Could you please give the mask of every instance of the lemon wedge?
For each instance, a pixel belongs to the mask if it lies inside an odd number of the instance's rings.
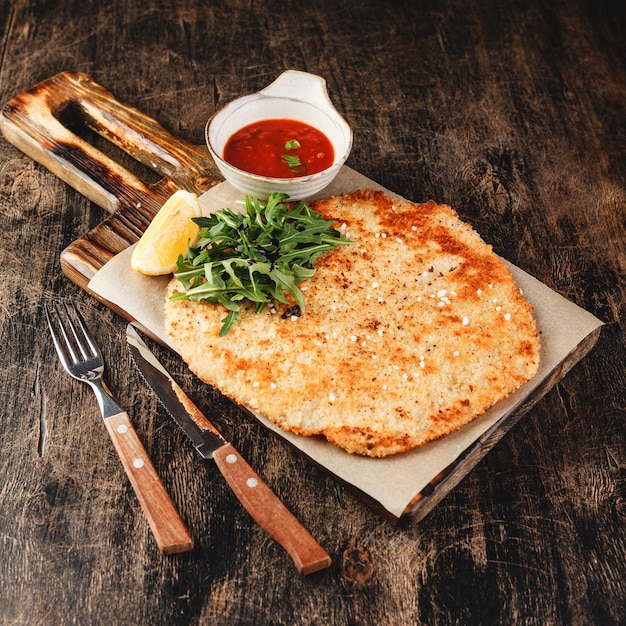
[[[201,208],[196,194],[183,190],[178,190],[164,203],[138,242],[131,255],[131,266],[133,270],[149,275],[163,275],[171,273],[176,269],[176,262],[179,255],[187,253],[188,243],[192,245],[196,243],[200,227],[193,222],[191,218],[201,216]]]

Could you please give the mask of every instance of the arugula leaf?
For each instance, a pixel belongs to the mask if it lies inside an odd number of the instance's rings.
[[[340,245],[353,243],[333,227],[335,222],[326,220],[301,200],[293,206],[287,203],[288,194],[272,193],[266,202],[245,197],[245,213],[235,212],[228,208],[220,209],[208,217],[192,218],[201,228],[197,245],[188,247],[187,255],[179,255],[175,274],[185,290],[172,295],[171,300],[186,300],[223,305],[228,312],[222,323],[220,336],[224,336],[240,318],[240,302],[246,300],[255,303],[256,313],[260,312],[273,300],[288,304],[295,302],[303,313],[305,309],[304,295],[297,285],[317,273],[313,265],[322,253]]]

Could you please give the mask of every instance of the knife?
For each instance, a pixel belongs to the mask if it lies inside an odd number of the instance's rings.
[[[186,434],[202,457],[214,460],[218,468],[242,504],[259,525],[285,549],[294,562],[300,574],[307,575],[331,566],[331,558],[254,471],[231,444],[225,440],[219,432],[174,380],[141,338],[132,323],[127,325],[127,342],[134,361],[148,384],[177,423]]]

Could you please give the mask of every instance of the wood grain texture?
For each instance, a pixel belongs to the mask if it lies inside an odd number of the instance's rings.
[[[123,320],[63,277],[58,256],[67,246],[107,218],[107,213],[0,138],[0,339],[6,347],[0,354],[0,624],[321,624],[619,624],[625,622],[626,456],[625,430],[626,346],[623,327],[626,310],[626,9],[607,0],[468,2],[329,2],[129,2],[0,0],[0,99],[2,104],[39,82],[64,71],[85,73],[192,145],[202,145],[204,124],[214,110],[239,95],[262,88],[289,66],[325,76],[332,99],[354,129],[355,142],[349,165],[410,199],[448,202],[472,223],[497,252],[606,322],[596,347],[493,448],[480,464],[416,526],[402,531],[389,524],[211,390],[201,386],[166,352],[162,358],[200,407],[330,553],[334,565],[309,577],[294,576],[291,560],[244,512],[213,465],[203,463],[145,388],[126,355]],[[108,440],[89,389],[73,384],[58,365],[42,319],[42,302],[74,296],[97,336],[110,367],[107,382],[128,412],[197,542],[191,554],[162,557]],[[142,165],[95,132],[94,143],[144,180],[157,182]]]

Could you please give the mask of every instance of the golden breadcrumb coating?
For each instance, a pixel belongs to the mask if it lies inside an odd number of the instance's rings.
[[[421,205],[391,198],[382,192],[368,189],[312,203],[311,207],[332,220],[355,245],[342,246],[322,256],[316,264],[317,274],[302,285],[307,310],[299,316],[284,316],[289,307],[281,304],[256,315],[252,306],[243,306],[241,319],[224,338],[218,336],[226,310],[218,305],[165,300],[167,334],[176,348],[195,374],[240,404],[262,414],[282,428],[304,435],[321,435],[351,453],[380,457],[403,452],[458,430],[535,375],[539,360],[539,339],[530,304],[522,296],[505,264],[468,224],[464,223],[450,207],[430,201]],[[181,286],[174,278],[167,297]]]

